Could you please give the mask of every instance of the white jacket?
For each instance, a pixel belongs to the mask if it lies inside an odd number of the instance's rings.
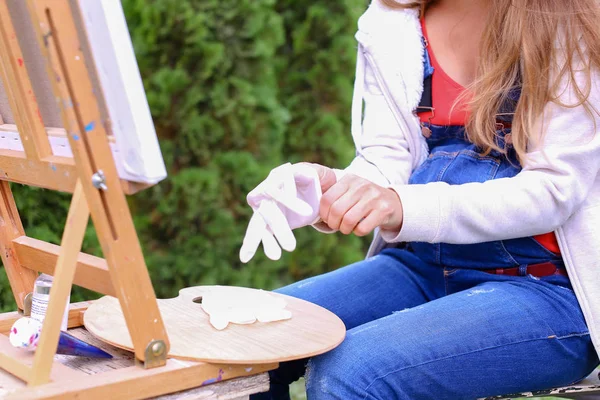
[[[400,232],[378,232],[369,251],[368,257],[378,253],[387,243],[416,241],[466,244],[531,236],[555,231],[571,282],[585,316],[595,348],[600,352],[600,181],[598,172],[600,168],[600,118],[590,116],[582,106],[568,108],[551,103],[547,105],[544,118],[545,137],[541,144],[530,149],[521,172],[515,177],[452,186],[442,182],[419,185],[407,185],[410,174],[427,156],[427,148],[417,117],[413,112],[418,104],[422,93],[424,51],[417,10],[392,10],[375,0],[359,21],[356,37],[359,44],[352,121],[352,133],[357,149],[357,156],[345,171],[350,172],[397,191],[401,199],[404,211],[404,222]],[[596,109],[600,109],[600,76],[595,75],[590,100]],[[567,104],[575,104],[574,89],[565,84],[561,100]]]

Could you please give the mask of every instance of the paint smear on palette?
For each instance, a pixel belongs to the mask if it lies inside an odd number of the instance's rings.
[[[86,132],[88,132],[92,131],[95,127],[95,122],[93,121],[91,122],[84,127],[86,128],[84,128]]]
[[[216,378],[212,378],[202,382],[201,386],[203,386],[221,381],[223,377],[224,371],[221,369],[219,369],[218,375]]]

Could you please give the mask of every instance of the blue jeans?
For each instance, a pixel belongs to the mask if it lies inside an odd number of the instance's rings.
[[[407,249],[389,249],[377,256],[341,269],[282,288],[279,292],[310,301],[330,310],[342,319],[348,330],[346,340],[332,352],[310,359],[306,372],[308,398],[313,400],[398,399],[468,399],[525,391],[540,390],[572,383],[587,376],[599,362],[579,306],[567,276],[558,275],[536,278],[525,274],[527,265],[550,262],[563,267],[561,257],[545,248],[532,237],[472,244],[409,243]],[[427,139],[430,155],[411,175],[410,184],[444,182],[454,185],[513,177],[521,171],[515,152],[505,140],[509,130],[498,130],[498,145],[507,150],[503,153],[495,150],[486,155],[468,141],[463,127],[427,125],[430,130]],[[306,360],[283,363],[279,369],[271,373],[271,391],[253,399],[289,400],[288,385],[304,373]],[[485,269],[519,268],[522,276],[493,275]]]
[[[396,399],[467,399],[568,385],[585,377],[597,366],[598,360],[579,306],[566,277],[557,275],[545,277],[495,275],[469,268],[449,268],[426,262],[409,250],[389,249],[372,258],[283,288],[279,292],[310,301],[330,310],[341,318],[348,329],[345,341],[336,349],[308,361],[306,380],[308,398],[313,400]],[[271,392],[255,395],[252,399],[289,399],[288,385],[304,374],[306,359],[284,363],[271,374]]]

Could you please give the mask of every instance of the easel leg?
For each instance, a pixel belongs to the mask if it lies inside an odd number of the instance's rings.
[[[12,241],[17,238],[25,235],[21,220],[17,209],[11,189],[8,181],[0,181],[0,254],[18,308],[24,310],[24,298],[26,294],[31,292],[33,288],[34,282],[38,275],[35,271],[22,267],[17,258]]]
[[[43,384],[49,382],[51,369],[60,334],[60,327],[68,296],[71,289],[77,263],[77,259],[81,248],[89,217],[89,209],[80,180],[77,181],[61,243],[61,248],[54,275],[55,279],[51,289],[49,303],[33,365],[31,379],[28,383],[32,386]]]

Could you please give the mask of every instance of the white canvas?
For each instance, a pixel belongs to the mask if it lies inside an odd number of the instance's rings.
[[[79,0],[83,20],[102,89],[116,142],[113,151],[121,178],[137,182],[156,183],[166,177],[166,171],[150,112],[120,0]]]
[[[120,0],[78,0],[85,32],[87,36],[106,110],[104,117],[108,117],[115,140],[110,143],[119,175],[123,179],[130,181],[155,184],[166,177],[166,171],[127,26]],[[10,15],[17,32],[25,63],[48,135],[53,154],[59,156],[72,157],[72,153],[65,133],[46,72],[43,59],[36,40],[34,31],[29,20],[26,5],[22,0],[8,0]],[[0,82],[0,115],[3,120],[0,124],[0,149],[23,151],[21,139],[16,131],[14,118],[9,106],[4,89]]]

